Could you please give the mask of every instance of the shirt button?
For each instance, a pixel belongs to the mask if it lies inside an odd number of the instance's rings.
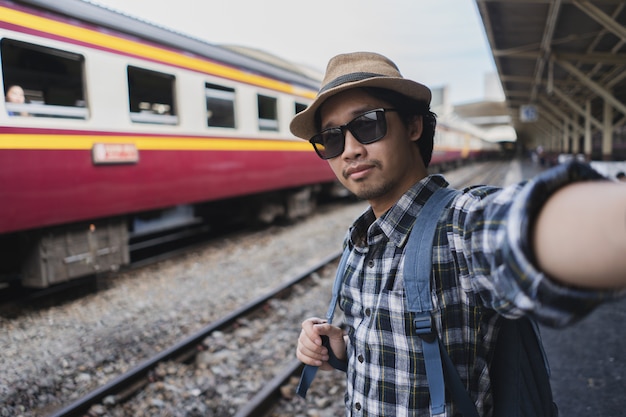
[[[370,308],[366,308],[365,313],[365,315],[369,317],[371,314],[371,310]]]
[[[374,262],[373,260],[369,260],[368,262],[368,266],[369,268],[373,268],[374,266]]]
[[[363,355],[359,355],[358,358],[357,358],[360,363],[363,363],[364,361],[364,359]]]
[[[357,411],[361,410],[361,405],[358,401],[356,404],[355,402],[355,408]]]

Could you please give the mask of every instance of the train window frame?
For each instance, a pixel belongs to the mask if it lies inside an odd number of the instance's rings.
[[[132,65],[127,65],[128,101],[130,118],[132,122],[145,124],[178,125],[179,119],[177,114],[176,97],[175,91],[176,83],[176,79],[175,75]],[[156,88],[148,88],[151,86]]]
[[[87,101],[85,59],[84,55],[51,47],[10,38],[1,38],[0,43],[0,52],[2,67],[3,88],[5,95],[5,106],[7,113],[11,116],[30,116],[86,120],[89,116]],[[26,98],[26,103],[6,103],[6,91],[15,84],[23,88]]]
[[[260,131],[279,131],[278,108],[278,98],[262,94],[257,94],[258,122],[258,127]]]
[[[236,92],[235,88],[229,87],[207,82],[205,82],[206,119],[208,128],[219,128],[236,129]]]
[[[308,105],[299,102],[295,102],[294,105],[294,114],[297,114],[305,110],[308,106]]]

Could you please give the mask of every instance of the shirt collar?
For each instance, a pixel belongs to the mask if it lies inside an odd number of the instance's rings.
[[[383,234],[389,242],[401,247],[405,242],[417,216],[428,199],[437,189],[448,187],[448,182],[440,174],[434,174],[426,177],[416,183],[385,213],[376,220],[371,207],[356,220],[350,230],[349,234],[352,245],[362,247],[380,240],[379,235]]]

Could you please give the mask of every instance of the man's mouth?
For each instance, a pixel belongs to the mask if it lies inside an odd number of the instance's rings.
[[[362,164],[354,165],[344,169],[343,174],[344,178],[349,179],[349,178],[354,179],[359,179],[365,177],[375,166],[375,164]]]

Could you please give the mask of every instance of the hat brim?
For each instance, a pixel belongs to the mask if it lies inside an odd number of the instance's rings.
[[[365,79],[353,82],[349,82],[327,90],[319,94],[311,105],[301,112],[295,115],[290,124],[290,130],[296,136],[303,139],[308,140],[319,132],[315,122],[316,113],[322,104],[331,97],[343,91],[360,87],[375,87],[382,88],[394,91],[419,101],[423,101],[430,105],[431,96],[431,92],[429,88],[424,85],[408,79],[400,77],[379,76]]]

